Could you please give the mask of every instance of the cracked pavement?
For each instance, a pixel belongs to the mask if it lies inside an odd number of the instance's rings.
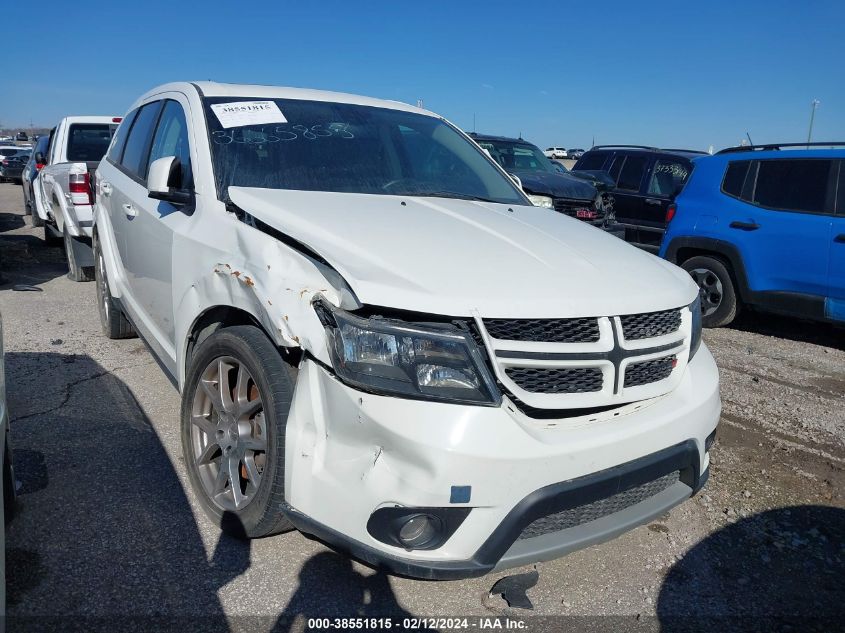
[[[0,251],[5,282],[0,286],[12,437],[22,487],[17,516],[6,532],[9,616],[106,616],[209,617],[207,629],[230,630],[244,616],[262,616],[252,622],[256,630],[269,630],[277,620],[302,631],[305,617],[344,615],[598,615],[641,616],[644,626],[686,617],[764,616],[845,617],[844,573],[845,513],[845,332],[830,327],[763,316],[748,316],[735,328],[704,332],[721,369],[724,412],[713,456],[711,479],[703,493],[670,513],[615,540],[538,566],[538,583],[527,591],[534,611],[514,610],[488,591],[506,574],[529,572],[529,567],[465,581],[423,582],[385,576],[335,554],[317,542],[295,532],[244,544],[224,537],[197,507],[183,468],[178,424],[179,396],[139,339],[109,341],[102,336],[95,306],[95,284],[68,281],[62,251],[46,247],[22,213],[21,187],[0,183]],[[41,292],[14,292],[14,284],[34,284]]]

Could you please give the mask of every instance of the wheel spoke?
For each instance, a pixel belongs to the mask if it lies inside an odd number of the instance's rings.
[[[192,417],[192,423],[196,426],[212,440],[214,439],[216,431],[216,426],[207,418],[203,415],[195,414]]]
[[[248,437],[241,437],[239,441],[245,450],[258,451],[267,451],[267,446],[266,439],[252,436]]]
[[[211,401],[212,405],[217,411],[221,411],[225,410],[215,381],[202,378],[200,382],[205,393]]]
[[[249,419],[258,411],[262,408],[262,401],[260,397],[253,400],[242,402],[244,403],[239,403],[238,414],[238,419]]]
[[[248,480],[254,489],[256,489],[260,486],[261,476],[255,463],[254,456],[252,455],[245,455],[243,459],[243,463],[245,467]]]
[[[237,455],[231,454],[228,458],[227,467],[228,465],[228,473],[233,500],[236,508],[239,508],[244,502],[246,498],[241,490],[240,483],[240,472],[239,474],[240,459]]]
[[[230,412],[234,412],[234,404],[232,398],[232,391],[229,379],[229,371],[232,367],[222,359],[218,360],[218,381],[219,395],[223,410]]]
[[[221,456],[219,461],[217,462],[218,470],[214,483],[213,493],[215,497],[224,491],[226,484],[229,479],[229,472],[227,460],[224,456]]]
[[[209,441],[200,452],[196,459],[198,465],[207,464],[212,463],[214,457],[219,451],[219,445],[213,441]]]

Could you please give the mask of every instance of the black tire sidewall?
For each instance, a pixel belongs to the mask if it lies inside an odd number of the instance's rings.
[[[714,313],[702,317],[702,327],[712,328],[726,326],[735,319],[739,309],[735,286],[732,275],[725,264],[721,261],[712,257],[704,256],[695,256],[683,262],[682,266],[688,273],[694,269],[706,269],[713,273],[719,280],[722,286],[722,299],[720,305]]]
[[[193,353],[186,377],[181,410],[181,434],[184,459],[190,482],[200,503],[208,516],[226,531],[236,536],[251,538],[261,537],[277,531],[280,523],[280,507],[284,500],[285,470],[285,431],[295,383],[291,376],[292,372],[268,337],[259,329],[253,326],[235,326],[218,330],[202,342]],[[239,512],[224,511],[211,500],[204,490],[194,458],[191,437],[193,399],[202,373],[211,361],[222,356],[231,356],[245,366],[256,383],[262,396],[268,442],[267,459],[258,491],[252,501]]]

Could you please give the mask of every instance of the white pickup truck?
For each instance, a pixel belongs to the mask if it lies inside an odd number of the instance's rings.
[[[63,118],[51,132],[47,155],[35,158],[45,165],[33,186],[35,209],[33,213],[33,226],[44,226],[45,241],[51,245],[63,241],[67,256],[69,271],[68,276],[75,281],[89,281],[93,279],[93,257],[91,249],[91,240],[93,220],[93,190],[91,178],[107,149],[121,118],[108,116],[74,116]]]

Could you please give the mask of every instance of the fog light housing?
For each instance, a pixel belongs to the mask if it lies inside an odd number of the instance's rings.
[[[427,514],[417,514],[411,516],[403,521],[400,525],[397,533],[397,537],[400,543],[405,547],[411,549],[419,549],[424,548],[436,539],[442,530],[442,523],[437,517]]]
[[[471,511],[467,506],[449,507],[410,507],[394,506],[377,509],[370,517],[367,524],[367,531],[372,537],[381,542],[393,546],[400,547],[408,551],[417,550],[432,550],[440,547],[451,537]]]

